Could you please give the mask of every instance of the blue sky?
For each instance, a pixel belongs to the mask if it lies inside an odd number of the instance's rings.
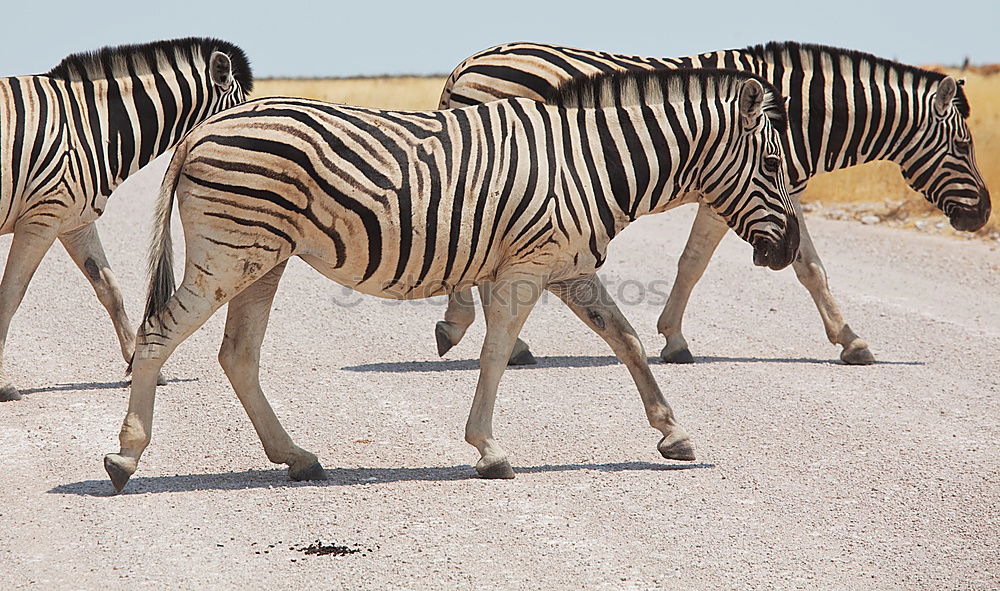
[[[859,49],[913,64],[958,64],[967,56],[975,63],[1000,63],[1000,0],[897,1],[715,0],[640,2],[612,1],[543,2],[518,0],[447,2],[392,2],[375,0],[344,2],[247,1],[238,3],[177,0],[170,2],[59,0],[13,0],[4,8],[0,34],[0,76],[35,73],[49,69],[68,53],[109,45],[194,35],[217,36],[231,41],[247,50],[257,76],[327,76],[448,73],[464,56],[501,42],[532,40],[633,54],[675,56],[777,40],[815,42]]]

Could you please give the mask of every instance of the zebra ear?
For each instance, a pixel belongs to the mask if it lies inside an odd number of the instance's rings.
[[[219,87],[224,91],[229,90],[233,82],[232,63],[228,55],[217,51],[211,54],[209,62],[209,75],[213,84]]]
[[[934,95],[933,101],[935,114],[939,116],[944,116],[948,111],[957,93],[957,87],[958,85],[954,77],[946,76],[940,83]]]
[[[740,89],[739,96],[739,110],[743,118],[744,128],[751,128],[756,126],[757,122],[763,111],[764,94],[764,90],[761,84],[757,80],[751,79],[744,81]]]

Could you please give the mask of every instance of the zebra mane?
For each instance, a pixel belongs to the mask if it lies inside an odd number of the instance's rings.
[[[105,80],[135,75],[142,75],[166,69],[173,63],[184,61],[190,63],[202,62],[207,64],[212,52],[217,51],[227,54],[232,62],[233,76],[248,95],[253,87],[253,77],[248,59],[242,49],[229,42],[213,38],[188,38],[106,47],[97,50],[71,54],[44,75],[70,81],[93,80]]]
[[[718,98],[735,99],[743,82],[750,79],[758,81],[765,90],[764,111],[773,126],[780,133],[784,133],[787,127],[787,117],[784,98],[771,83],[751,73],[722,69],[680,69],[676,70],[629,70],[595,74],[584,77],[574,77],[551,89],[544,100],[548,104],[570,108],[606,108],[697,101],[703,98]]]
[[[846,58],[852,62],[863,63],[897,71],[901,73],[909,73],[917,77],[937,82],[945,78],[946,74],[929,70],[883,58],[861,51],[816,44],[800,43],[792,41],[781,42],[771,41],[764,45],[749,46],[743,50],[757,58],[769,62],[773,62],[776,55],[787,59],[782,61],[786,66],[790,65],[788,59],[793,53],[806,54],[812,54],[815,64],[817,56],[826,55],[832,58]],[[970,113],[970,106],[963,87],[960,83],[954,101],[956,106],[963,118],[968,118]]]

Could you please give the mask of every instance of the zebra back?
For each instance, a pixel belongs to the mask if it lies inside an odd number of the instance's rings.
[[[902,64],[857,51],[793,42],[773,42],[741,49],[730,49],[677,58],[641,57],[534,43],[512,43],[489,48],[463,61],[449,76],[439,102],[442,108],[463,106],[518,96],[539,100],[565,81],[601,72],[685,68],[724,68],[752,72],[770,81],[788,100],[789,130],[786,150],[793,189],[801,189],[808,178],[818,173],[873,160],[896,157],[905,144],[919,135],[918,123],[924,118],[931,96],[946,75]],[[960,116],[968,116],[969,106],[963,90],[959,88],[953,103]]]

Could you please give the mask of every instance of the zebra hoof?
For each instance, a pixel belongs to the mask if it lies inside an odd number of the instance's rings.
[[[447,330],[447,323],[443,321],[438,321],[435,328],[435,335],[437,346],[437,350],[440,357],[443,357],[454,345],[451,340]]]
[[[485,466],[482,460],[476,465],[476,470],[480,477],[484,479],[511,479],[515,478],[515,474],[508,460],[504,459]]]
[[[121,492],[127,483],[130,477],[135,471],[137,467],[137,461],[133,458],[128,457],[117,454],[107,454],[104,459],[104,467],[110,478],[116,492]]]
[[[693,461],[696,459],[693,446],[690,441],[687,435],[681,432],[678,438],[673,436],[669,442],[666,436],[661,439],[657,446],[658,451],[665,459],[669,459],[683,461]]]
[[[508,362],[508,366],[514,366],[533,365],[537,364],[537,360],[528,348],[512,354]]]
[[[853,344],[844,348],[839,358],[846,364],[851,365],[871,365],[875,363],[875,358],[866,344],[858,346]]]
[[[694,363],[694,358],[687,347],[671,352],[665,347],[661,353],[661,358],[664,363],[679,364],[690,364]]]
[[[0,389],[0,402],[21,400],[21,396],[17,389],[9,384]]]
[[[303,469],[297,469],[292,466],[289,470],[289,478],[294,481],[302,481],[325,480],[327,479],[327,474],[319,462],[316,461],[310,464],[309,464]]]

